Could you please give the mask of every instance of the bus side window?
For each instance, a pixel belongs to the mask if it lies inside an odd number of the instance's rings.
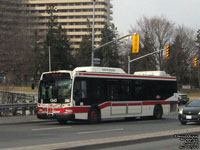
[[[88,98],[89,104],[90,104],[94,105],[93,104],[97,105],[104,102],[105,100],[106,91],[105,90],[105,84],[104,79],[94,78],[86,80],[88,81],[87,83],[88,87],[87,91],[88,89]]]
[[[119,80],[108,80],[107,83],[107,97],[109,100],[113,100],[114,101],[119,99],[120,87]]]
[[[127,80],[121,80],[120,83],[120,101],[122,101],[133,100],[133,96],[131,95],[134,95],[135,92],[132,90],[131,92],[131,81]]]

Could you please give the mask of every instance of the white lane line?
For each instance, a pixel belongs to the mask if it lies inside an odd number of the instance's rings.
[[[119,131],[123,131],[125,129],[121,128],[119,129],[115,129],[105,130],[93,131],[81,132],[76,133],[78,134],[85,134],[98,133],[108,132]]]
[[[59,129],[63,129],[66,128],[64,129],[71,128],[71,126],[66,126],[68,127],[56,127],[48,128],[44,128],[32,129],[32,131],[36,131],[49,130]]]

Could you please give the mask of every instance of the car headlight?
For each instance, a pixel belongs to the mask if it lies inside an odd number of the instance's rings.
[[[183,114],[183,109],[182,107],[179,111],[179,114]]]
[[[200,112],[197,114],[200,115]]]

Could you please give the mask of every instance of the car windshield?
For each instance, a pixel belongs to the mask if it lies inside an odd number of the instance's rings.
[[[200,107],[200,99],[196,100],[194,100],[187,104],[187,107]]]
[[[50,77],[46,77],[42,80],[41,81],[39,87],[39,99],[70,99],[71,93],[72,80],[71,79],[69,76],[60,77],[54,76],[56,77],[52,76]]]

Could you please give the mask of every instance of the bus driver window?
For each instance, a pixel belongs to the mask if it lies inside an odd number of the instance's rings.
[[[74,99],[76,103],[76,105],[84,105],[87,98],[87,85],[85,80],[77,80],[75,81],[74,92]]]

